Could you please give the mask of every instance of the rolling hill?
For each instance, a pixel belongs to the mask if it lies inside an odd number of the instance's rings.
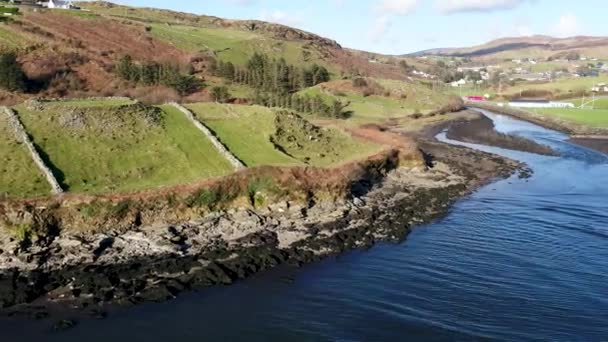
[[[197,77],[213,82],[213,76],[209,69],[210,60],[229,62],[242,67],[255,52],[262,53],[271,58],[284,58],[290,65],[309,66],[316,64],[325,66],[335,78],[353,74],[392,79],[404,79],[405,75],[397,64],[370,63],[368,59],[340,46],[337,42],[308,32],[282,25],[254,20],[235,20],[148,8],[135,8],[100,1],[78,3],[84,10],[52,10],[37,8],[22,7],[19,14],[0,24],[0,50],[8,49],[17,50],[19,59],[28,77],[42,89],[37,95],[47,97],[74,97],[108,95],[130,96],[149,102],[156,102],[180,100],[180,96],[167,89],[150,89],[126,84],[113,73],[114,67],[121,56],[130,55],[135,62],[177,63],[185,70],[190,68]],[[13,105],[26,99],[28,95],[0,92],[0,102]],[[206,99],[204,91],[191,100]]]
[[[599,37],[581,36],[565,38],[557,38],[539,35],[539,36],[504,38],[495,40],[482,45],[464,48],[443,48],[421,51],[407,56],[433,56],[462,57],[492,59],[522,58],[523,57],[532,58],[545,58],[552,57],[557,58],[565,56],[572,51],[589,57],[602,58],[608,58],[608,37]]]

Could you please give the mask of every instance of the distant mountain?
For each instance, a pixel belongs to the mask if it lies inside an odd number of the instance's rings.
[[[545,58],[553,56],[558,58],[571,52],[575,52],[589,57],[604,58],[608,57],[608,37],[599,37],[581,36],[565,38],[556,38],[548,36],[536,35],[538,36],[504,38],[495,40],[485,44],[466,48],[441,48],[422,51],[407,55],[405,56],[436,56],[482,58],[488,59],[495,58]]]

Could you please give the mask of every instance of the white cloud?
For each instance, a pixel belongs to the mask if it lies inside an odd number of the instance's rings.
[[[534,1],[532,0],[436,0],[436,6],[439,11],[447,14],[451,13],[466,12],[487,12],[491,11],[511,9],[523,4],[524,3]]]
[[[278,9],[272,10],[266,10],[262,11],[259,17],[260,20],[270,22],[277,23],[289,26],[296,26],[301,25],[303,21],[301,17],[297,15],[295,15],[282,11]]]
[[[376,43],[383,39],[386,35],[391,25],[390,19],[387,15],[377,17],[374,23],[369,32],[369,37],[370,41]]]
[[[418,0],[381,0],[376,3],[375,10],[382,15],[406,15],[411,13],[417,8],[418,4]]]
[[[580,35],[582,31],[578,19],[575,15],[571,14],[566,14],[561,16],[558,22],[554,27],[552,32],[555,36],[562,37],[570,37]]]

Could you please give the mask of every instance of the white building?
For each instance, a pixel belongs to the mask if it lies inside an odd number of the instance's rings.
[[[466,81],[465,79],[461,79],[461,80],[453,82],[451,84],[452,87],[459,87],[465,85],[466,85]]]
[[[72,1],[62,0],[49,0],[47,4],[47,7],[51,9],[70,9],[74,6],[72,6]]]

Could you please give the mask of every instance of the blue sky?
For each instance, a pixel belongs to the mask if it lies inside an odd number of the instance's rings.
[[[276,22],[303,29],[335,40],[346,47],[388,54],[398,54],[439,47],[459,47],[480,44],[499,37],[543,34],[562,37],[578,35],[608,36],[608,27],[605,23],[606,14],[606,0],[392,0],[171,0],[115,0],[120,3],[137,6],[165,8],[186,12],[238,19],[258,19]]]

